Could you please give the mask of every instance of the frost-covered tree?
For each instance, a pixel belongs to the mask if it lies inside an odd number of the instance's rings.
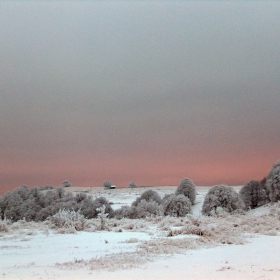
[[[191,180],[187,178],[183,178],[175,193],[177,195],[182,194],[189,198],[189,199],[193,205],[195,202],[196,196],[196,192],[195,185],[192,180]]]
[[[205,215],[209,215],[216,214],[218,209],[222,208],[224,211],[230,213],[237,210],[243,210],[245,209],[245,205],[239,195],[233,188],[226,185],[216,185],[210,189],[205,198],[202,208],[202,213]]]
[[[66,180],[64,180],[62,184],[62,187],[66,188],[67,187],[71,187],[72,183],[71,185],[70,181]]]
[[[136,188],[137,187],[135,183],[136,182],[130,182],[128,186],[128,188]]]
[[[271,202],[275,202],[280,200],[280,160],[278,160],[273,166],[271,170],[269,172],[267,176],[266,184],[266,188],[269,194],[269,198]]]
[[[109,181],[107,180],[103,182],[103,185],[105,189],[110,189],[112,185],[113,184]]]
[[[166,215],[176,217],[183,217],[187,215],[187,214],[191,212],[191,202],[188,197],[187,197],[183,195],[182,194],[178,195],[171,194],[164,199],[163,206],[164,215]]]
[[[278,160],[273,164],[273,168],[280,167],[280,160]]]
[[[269,202],[269,200],[265,190],[262,186],[260,182],[254,180],[250,180],[252,181],[248,182],[240,189],[239,194],[241,198],[245,204],[246,210],[251,209],[253,209],[261,206]]]

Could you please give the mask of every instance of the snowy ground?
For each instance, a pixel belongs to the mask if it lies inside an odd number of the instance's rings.
[[[110,279],[218,279],[232,279],[236,280],[249,279],[280,279],[280,215],[279,204],[269,205],[250,212],[244,216],[230,216],[215,218],[201,217],[200,212],[204,197],[208,190],[206,187],[198,187],[197,203],[193,208],[193,215],[183,218],[160,217],[141,220],[107,220],[107,226],[110,231],[98,231],[95,226],[99,221],[94,221],[87,231],[80,231],[73,234],[60,234],[47,222],[38,224],[31,222],[20,221],[14,224],[6,223],[9,232],[0,231],[0,279]],[[106,190],[89,188],[82,190],[91,195],[97,196],[102,195],[112,202],[115,209],[123,205],[132,203],[145,189]],[[154,189],[162,196],[166,193],[174,193],[175,187],[159,187]],[[74,187],[67,191],[78,191]]]

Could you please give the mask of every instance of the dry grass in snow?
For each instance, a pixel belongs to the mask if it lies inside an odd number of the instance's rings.
[[[149,266],[167,258],[172,264],[172,258],[179,260],[191,252],[195,255],[202,250],[214,250],[214,254],[220,246],[234,245],[248,246],[252,237],[263,236],[278,237],[280,230],[280,203],[269,204],[242,214],[230,215],[224,212],[214,217],[202,216],[199,211],[201,207],[206,190],[202,188],[197,197],[197,201],[194,207],[193,214],[178,218],[166,216],[148,217],[144,219],[109,219],[105,216],[90,220],[86,219],[77,212],[66,211],[62,210],[47,221],[38,223],[23,220],[13,223],[8,220],[0,220],[0,274],[7,279],[73,279],[79,275],[83,275],[83,279],[94,279],[89,276],[95,275],[95,279],[99,279],[94,271],[115,271],[125,271]],[[233,271],[238,272],[238,267],[225,263],[215,269],[215,273],[227,273]],[[121,201],[121,195],[117,196],[114,192],[114,202]],[[273,268],[273,272],[280,271],[280,267]],[[136,190],[131,190],[134,198]],[[110,200],[111,196],[107,195],[106,199]],[[269,273],[269,267],[265,273]],[[72,270],[72,274],[67,273]],[[159,276],[158,279],[164,279]],[[171,192],[167,189],[167,193]]]

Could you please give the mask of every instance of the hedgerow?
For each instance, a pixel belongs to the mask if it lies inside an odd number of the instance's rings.
[[[94,199],[90,196],[83,194],[74,195],[71,193],[65,193],[64,188],[49,189],[45,192],[41,191],[42,188],[37,187],[30,189],[24,185],[12,191],[6,193],[0,200],[0,218],[4,220],[4,217],[13,221],[17,221],[23,219],[27,221],[44,221],[49,217],[54,215],[61,209],[79,211],[86,218],[96,218],[100,212],[100,207],[105,206],[105,213],[108,213],[108,217],[114,217],[114,212],[109,202],[105,198],[101,197]]]

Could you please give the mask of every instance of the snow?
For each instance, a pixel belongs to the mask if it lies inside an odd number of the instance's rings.
[[[148,280],[157,279],[168,280],[172,279],[177,280],[185,279],[192,280],[214,280],[227,279],[231,280],[270,279],[280,279],[280,256],[279,252],[280,246],[280,237],[260,236],[250,240],[250,243],[243,245],[225,245],[212,248],[205,248],[187,251],[185,254],[168,257],[162,259],[148,264],[144,268],[139,268],[131,270],[94,274],[94,279],[131,279]]]
[[[0,232],[0,279],[26,280],[43,279],[93,279],[97,280],[116,279],[134,279],[139,280],[160,279],[164,280],[189,279],[207,279],[211,280],[228,279],[237,280],[263,279],[280,280],[280,230],[279,217],[267,219],[272,206],[268,205],[251,211],[244,217],[236,217],[237,229],[248,226],[248,232],[243,233],[227,231],[227,224],[232,218],[218,218],[209,221],[200,214],[204,197],[209,188],[204,187],[198,188],[197,202],[193,207],[192,219],[200,219],[201,223],[205,222],[205,232],[212,228],[216,235],[229,235],[230,243],[237,238],[235,244],[220,244],[221,237],[201,236],[190,234],[180,234],[167,237],[170,230],[174,233],[188,226],[187,218],[174,218],[168,217],[160,219],[133,220],[125,219],[110,227],[111,231],[80,231],[73,234],[59,234],[46,223],[38,224],[21,221],[9,226],[9,232]],[[123,191],[114,190],[102,194],[110,201],[114,202],[114,207],[131,204],[144,190],[140,189]],[[166,193],[172,193],[175,188],[160,188],[155,190],[162,196]],[[249,227],[254,220],[259,220],[261,225],[257,225],[253,230]],[[265,228],[261,228],[263,221],[271,221],[273,227],[269,225]]]

